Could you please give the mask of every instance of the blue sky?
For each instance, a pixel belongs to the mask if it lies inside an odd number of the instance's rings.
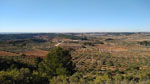
[[[150,0],[0,0],[0,32],[137,32],[150,31]]]

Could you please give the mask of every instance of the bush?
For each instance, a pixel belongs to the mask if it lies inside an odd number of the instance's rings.
[[[12,70],[4,71],[0,71],[0,83],[3,84],[47,84],[50,82],[46,79],[48,78],[43,77],[40,75],[33,73],[32,75],[32,72],[27,68],[22,68],[19,70],[16,69]]]
[[[64,75],[69,75],[73,74],[74,70],[74,67],[71,60],[72,59],[69,53],[70,52],[59,47],[56,48],[52,50],[51,50],[49,54],[48,53],[46,57],[39,65],[39,71],[40,71],[46,74],[48,77],[49,78],[51,79],[53,76]]]

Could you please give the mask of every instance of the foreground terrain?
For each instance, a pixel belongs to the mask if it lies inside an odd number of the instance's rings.
[[[1,64],[0,71],[1,69],[0,76],[0,81],[4,82],[3,84],[42,84],[99,84],[138,84],[150,84],[150,33],[63,33],[59,34],[51,33],[42,34],[0,34],[0,66]],[[58,48],[56,47],[61,47],[66,50],[68,50],[71,57],[71,61],[72,61],[74,66],[72,74],[60,74],[52,75],[52,77],[41,72],[39,66],[47,57],[46,57],[48,53],[52,53],[53,49]],[[21,76],[23,78],[18,78]]]

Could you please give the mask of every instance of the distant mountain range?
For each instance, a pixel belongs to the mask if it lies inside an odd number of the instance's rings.
[[[94,34],[99,33],[150,33],[150,32],[0,32],[0,34],[38,34],[43,33],[41,34],[46,33],[62,33],[60,34],[65,33],[63,34],[68,33],[96,33]]]

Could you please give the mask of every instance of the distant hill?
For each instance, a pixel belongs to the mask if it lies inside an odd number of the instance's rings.
[[[23,39],[33,39],[39,36],[44,36],[49,39],[56,37],[59,37],[71,39],[81,39],[81,38],[72,34],[64,34],[50,33],[27,33],[23,34],[25,33],[19,34],[21,33],[15,34],[17,33],[13,34],[7,34],[9,33],[2,34],[1,32],[0,37],[0,41],[14,40]]]

